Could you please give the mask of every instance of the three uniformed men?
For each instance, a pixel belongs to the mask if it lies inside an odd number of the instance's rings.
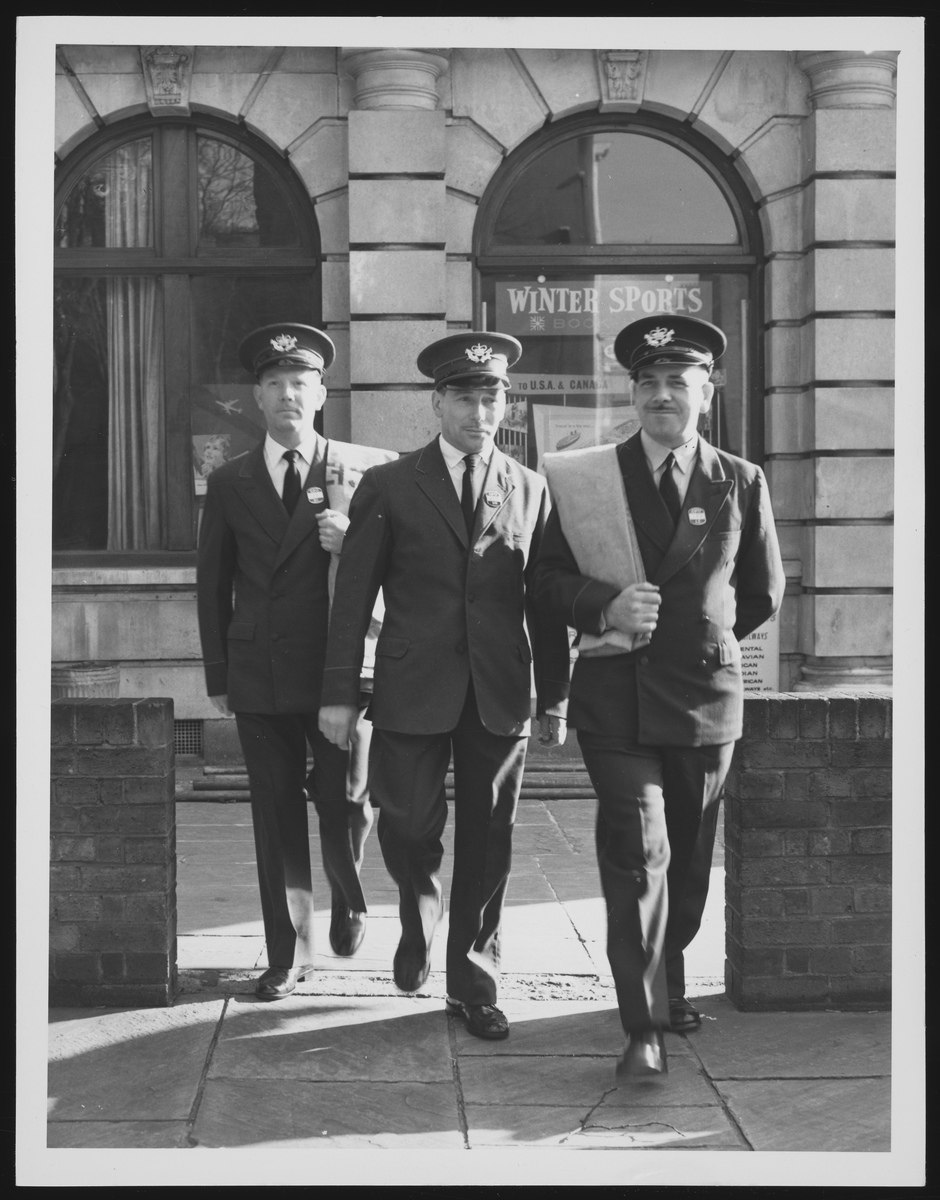
[[[615,341],[615,354],[630,374],[641,431],[606,453],[565,452],[570,470],[552,512],[545,481],[494,446],[519,342],[491,331],[455,334],[425,349],[417,365],[435,383],[431,401],[441,432],[423,449],[367,471],[349,506],[327,643],[325,579],[315,521],[301,502],[290,517],[281,498],[284,448],[299,449],[308,487],[324,450],[311,418],[326,396],[319,378],[333,351],[325,334],[294,335],[312,357],[299,362],[270,329],[251,336],[257,398],[269,428],[265,445],[210,476],[200,558],[200,618],[210,695],[237,714],[252,788],[266,928],[275,994],[287,994],[313,961],[305,821],[300,823],[305,737],[332,783],[316,787],[322,831],[333,831],[336,854],[328,865],[339,953],[355,951],[366,912],[357,875],[366,820],[360,669],[376,593],[384,592],[385,618],[376,649],[369,784],[379,807],[379,840],[387,868],[398,885],[402,933],[392,966],[397,986],[412,993],[427,979],[432,939],[445,907],[440,883],[446,770],[453,755],[455,850],[447,955],[448,1006],[479,1038],[505,1038],[509,1023],[496,1005],[500,924],[530,718],[530,670],[534,667],[539,725],[546,745],[564,741],[570,625],[582,637],[567,713],[598,797],[597,852],[608,915],[608,950],[626,1041],[618,1075],[662,1074],[668,1068],[663,1031],[692,1032],[702,1020],[686,996],[683,953],[702,922],[721,791],[743,722],[740,641],[779,609],[784,582],[766,482],[760,469],[704,442],[696,430],[714,395],[710,371],[727,346],[723,332],[706,321],[662,314],[627,325]],[[276,814],[279,868],[276,887],[267,868],[268,810]],[[592,492],[617,500],[577,520],[577,502]],[[280,741],[278,797],[270,795],[268,759]],[[610,564],[632,560],[634,575],[619,577]],[[345,774],[362,782],[346,800]]]

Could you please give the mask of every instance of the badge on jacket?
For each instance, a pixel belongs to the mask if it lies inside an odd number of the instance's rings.
[[[320,505],[325,503],[325,498],[323,490],[318,487],[314,486],[306,489],[306,495],[309,503],[316,505]]]
[[[483,499],[486,505],[494,508],[499,506],[503,498],[502,493],[497,491],[486,491],[483,495]]]
[[[691,524],[697,526],[706,524],[706,515],[704,510],[699,507],[691,507],[688,512],[688,518]]]

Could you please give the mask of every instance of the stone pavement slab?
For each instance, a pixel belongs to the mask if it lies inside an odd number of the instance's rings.
[[[683,1055],[670,1055],[668,1075],[651,1081],[631,1081],[618,1084],[613,1073],[622,1047],[619,1043],[610,1055],[597,1057],[553,1056],[530,1056],[522,1062],[511,1055],[460,1059],[460,1079],[464,1100],[469,1104],[584,1106],[589,1109],[603,1104],[607,1107],[639,1107],[700,1106],[720,1108],[719,1100],[693,1060]]]
[[[581,1110],[571,1108],[467,1107],[468,1139],[470,1148],[531,1146],[580,1150],[685,1150],[741,1151],[746,1149],[731,1123],[719,1108],[659,1108],[653,1104],[640,1114],[598,1109],[586,1114]]]
[[[250,1147],[256,1149],[465,1149],[452,1083],[399,1083],[377,1082],[333,1083],[262,1079],[232,1080],[209,1080],[192,1134],[192,1144],[197,1147]]]
[[[99,1121],[79,1120],[75,1121],[51,1121],[48,1125],[48,1147],[62,1149],[74,1148],[89,1149],[172,1149],[183,1148],[187,1145],[188,1127],[186,1121]]]
[[[224,1008],[224,1000],[218,997],[182,1003],[166,1009],[52,1009],[49,1036],[48,1104],[50,1120],[187,1120],[197,1095],[201,1073]]]
[[[212,1060],[208,1079],[257,1079],[416,1082],[452,1082],[447,1021],[439,1001],[397,997],[293,997],[275,1003],[232,1000]]]
[[[789,1151],[881,1152],[891,1150],[890,1131],[891,1079],[849,1079],[827,1080],[815,1078],[798,1080],[718,1081],[716,1087],[755,1151]]]
[[[713,1078],[761,1079],[759,1078],[885,1076],[890,1073],[890,1014],[886,1012],[789,1012],[753,1013],[739,1012],[725,996],[713,996],[696,1003],[705,1018],[700,1032],[692,1036],[692,1046]]]

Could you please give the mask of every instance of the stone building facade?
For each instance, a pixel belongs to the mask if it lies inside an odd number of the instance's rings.
[[[779,690],[860,690],[891,683],[896,52],[463,49],[62,45],[57,50],[57,445],[58,531],[54,536],[53,667],[113,664],[121,696],[173,696],[178,722],[212,719],[204,691],[193,600],[201,466],[217,444],[237,451],[250,432],[250,390],[231,363],[238,336],[267,319],[306,319],[325,328],[338,346],[323,423],[326,435],[403,451],[418,447],[435,432],[428,389],[414,362],[423,345],[461,327],[527,331],[532,363],[505,441],[533,466],[564,415],[604,409],[608,431],[624,398],[613,375],[579,406],[565,389],[611,366],[601,344],[625,298],[657,294],[663,311],[695,294],[700,311],[734,327],[716,440],[766,467],[789,580],[779,624]],[[590,329],[600,348],[585,370],[542,321],[536,298],[567,314],[588,311],[606,286],[608,309]],[[105,376],[111,392],[82,448],[78,413]],[[234,213],[228,187],[250,190],[255,222]],[[113,200],[121,187],[134,193],[130,205]]]

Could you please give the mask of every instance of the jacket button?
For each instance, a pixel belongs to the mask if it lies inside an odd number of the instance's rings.
[[[710,617],[707,613],[703,613],[700,620],[704,623],[708,623],[710,621]]]
[[[708,662],[705,658],[700,661],[700,666],[704,668],[708,666]]]
[[[467,644],[464,642],[459,642],[455,648],[456,652],[462,654],[466,652],[467,648]]]

